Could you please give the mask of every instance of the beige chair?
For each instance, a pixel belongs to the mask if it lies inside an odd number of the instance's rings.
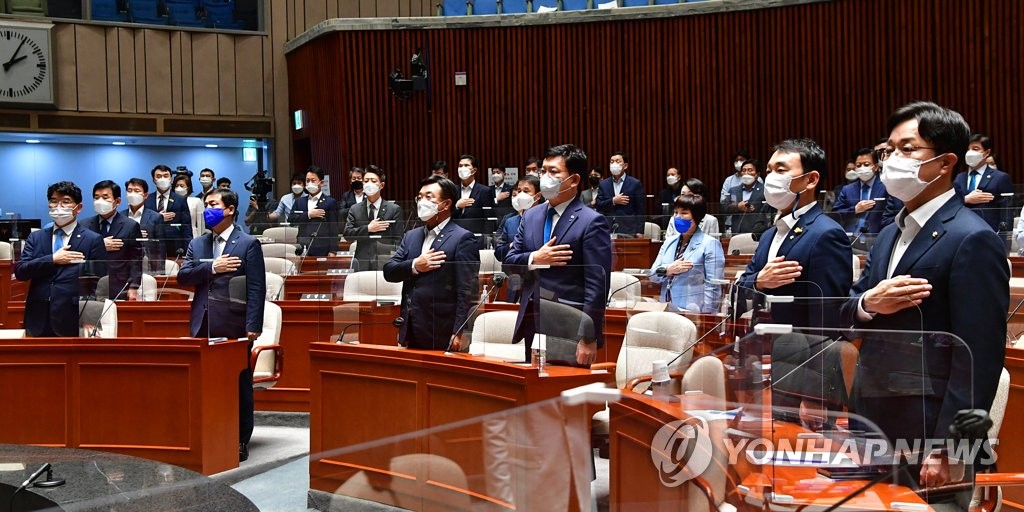
[[[293,244],[297,244],[297,238],[298,228],[290,226],[274,226],[276,227],[267,228],[263,233],[264,236],[271,238],[277,243]]]
[[[729,240],[728,247],[728,253],[732,255],[753,255],[757,249],[758,242],[754,240],[751,233],[743,233],[732,236]]]
[[[141,301],[156,301],[160,292],[157,282],[154,276],[144,273],[143,272],[141,279],[140,288],[139,286],[138,293]]]
[[[854,254],[852,257],[852,268],[853,282],[856,282],[860,277],[862,271],[860,259],[858,255]]]
[[[386,486],[380,486],[380,478],[375,485],[365,471],[357,472],[343,483],[333,495],[329,510],[346,510],[365,507],[365,503],[372,502],[410,510],[469,510],[473,508],[470,496],[464,492],[452,492],[448,489],[469,489],[466,474],[457,463],[440,455],[421,453],[394,456],[390,461],[390,472],[394,475]],[[436,482],[443,485],[427,485],[426,482]],[[350,498],[356,498],[359,505],[354,505]]]
[[[281,276],[296,275],[297,271],[295,263],[283,258],[264,256],[265,267],[265,271],[271,273]]]
[[[115,302],[108,299],[101,300],[80,300],[79,305],[79,337],[117,338],[118,325],[117,320],[117,307]]]
[[[165,275],[170,277],[177,276],[180,269],[180,265],[174,260],[165,260],[164,276]]]
[[[293,244],[277,243],[262,244],[261,247],[264,257],[271,257],[289,259],[296,257],[296,250],[297,246]]]
[[[265,272],[266,294],[266,301],[272,301],[283,300],[285,296],[284,293],[284,287],[285,281],[283,276],[269,272]]]
[[[13,248],[10,242],[0,242],[0,260],[4,260],[8,261],[12,260]]]
[[[518,315],[518,311],[491,311],[479,315],[473,322],[470,351],[474,353],[482,351],[483,355],[502,359],[519,361],[523,360],[525,354],[523,344],[513,344],[513,337],[516,319]]]
[[[976,486],[971,504],[968,510],[981,510],[996,511],[1000,510],[1002,502],[1002,490],[1000,486],[1021,486],[1019,475],[994,473],[996,474],[976,474]],[[993,424],[988,433],[988,438],[992,440],[997,439],[1004,419],[1010,390],[1010,376],[1007,370],[1003,367],[997,386],[996,394],[990,409],[990,418]]]
[[[496,258],[493,249],[482,249],[479,251],[480,259],[480,267],[479,272],[483,273],[498,272],[502,271],[502,264]]]
[[[610,276],[609,299],[611,307],[624,307],[628,308],[634,305],[640,300],[642,295],[641,284],[638,278],[632,275],[621,272],[612,272]]]
[[[649,222],[644,222],[644,238],[647,238],[653,241],[661,241],[661,229],[659,225],[655,223]]]
[[[264,309],[263,331],[255,341],[251,355],[250,364],[253,369],[253,389],[266,389],[274,386],[281,376],[283,369],[283,350],[279,343],[282,320],[282,311],[279,306],[271,302],[265,302]]]
[[[379,300],[400,303],[401,297],[402,283],[390,283],[384,279],[382,271],[359,271],[346,276],[343,291],[343,300],[350,302]]]

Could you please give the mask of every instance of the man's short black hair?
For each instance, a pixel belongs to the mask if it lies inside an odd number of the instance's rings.
[[[694,223],[698,224],[703,220],[707,213],[707,206],[701,194],[693,194],[689,195],[681,195],[676,198],[674,202],[674,207],[678,209],[683,209],[690,212]]]
[[[566,164],[567,169],[570,174],[576,174],[582,176],[588,173],[588,162],[586,153],[581,149],[571,144],[564,144],[551,147],[546,150],[544,159],[559,157],[563,158]]]
[[[226,208],[234,205],[237,217],[238,205],[238,196],[236,192],[230,189],[218,187],[208,194],[207,199],[213,195],[219,195],[224,206]]]
[[[305,176],[301,174],[294,174],[291,178],[290,182],[293,182],[298,181],[304,184],[305,180]]]
[[[121,198],[121,187],[116,183],[110,180],[102,180],[94,185],[92,193],[95,195],[97,191],[105,189],[110,189],[113,197],[117,199]]]
[[[534,190],[538,192],[540,191],[540,182],[539,178],[535,175],[530,175],[528,174],[523,176],[518,179],[517,184],[524,182],[530,183]],[[545,200],[542,195],[539,202],[544,202]]]
[[[208,173],[210,174],[212,178],[216,178],[215,172],[211,169],[209,168],[205,168],[200,171],[200,176],[204,173]]]
[[[530,156],[526,161],[524,167],[524,168],[531,165],[537,165],[539,168],[542,164],[542,160],[538,157],[534,156]]]
[[[386,182],[386,173],[383,168],[371,164],[370,166],[366,168],[363,172],[364,178],[367,173],[371,173],[376,174],[381,182]]]
[[[440,169],[441,170],[446,170],[447,164],[447,162],[443,160],[438,160],[433,163],[431,167],[432,172]]]
[[[450,180],[449,179],[439,175],[432,175],[420,181],[420,187],[426,186],[432,184],[438,184],[441,189],[442,200],[446,199],[451,201],[454,208],[456,198],[459,194],[459,190],[455,183]]]
[[[627,152],[623,150],[616,149],[609,155],[609,159],[617,155],[621,156],[624,163],[629,163],[629,156]]]
[[[317,175],[319,180],[323,180],[325,176],[324,171],[319,167],[315,165],[309,165],[306,170],[306,174],[313,173]]]
[[[735,152],[733,159],[734,161],[738,157],[742,157],[743,161],[750,160],[752,157],[749,151],[744,149],[740,149]]]
[[[72,198],[75,202],[80,204],[82,201],[82,193],[80,188],[72,182],[68,181],[60,181],[49,186],[47,190],[47,200],[49,201],[55,193]]]
[[[357,172],[361,174],[365,172],[363,168],[358,166],[354,166],[350,168],[348,173],[350,178],[351,178],[353,174]]]
[[[824,151],[814,140],[803,138],[801,139],[790,139],[782,141],[774,146],[773,151],[787,153],[794,153],[799,154],[804,173],[814,171],[818,171],[820,178],[818,183],[823,183],[827,177],[826,162],[826,156]]]
[[[142,189],[144,193],[148,193],[148,182],[140,178],[135,178],[133,177],[125,182],[125,188],[127,189],[129,185],[134,185],[138,186]]]
[[[478,169],[478,162],[477,158],[473,155],[469,154],[463,154],[459,156],[459,161],[466,159],[470,160],[471,165],[474,169]]]
[[[231,181],[230,179],[226,177],[222,177],[222,178],[216,180],[216,184],[218,188],[221,188],[223,184],[231,185]]]
[[[151,177],[155,179],[155,173],[158,171],[165,171],[173,174],[173,172],[168,166],[161,164],[157,164],[151,171]]]
[[[764,169],[761,164],[757,159],[750,159],[744,160],[741,164],[741,169],[747,165],[752,165],[757,173],[760,174],[763,169]]]
[[[878,155],[873,148],[862,147],[858,149],[852,156],[852,160],[854,161],[860,156],[867,155],[872,157],[873,163],[878,163]]]
[[[979,142],[984,150],[991,150],[994,146],[992,138],[988,136],[978,133],[971,135],[969,143]]]
[[[915,118],[918,122],[918,132],[922,138],[933,147],[937,155],[948,153],[954,154],[962,162],[970,140],[970,128],[961,114],[953,110],[945,108],[931,102],[918,101],[910,103],[896,110],[890,117],[887,124],[890,134],[898,125]]]
[[[685,181],[684,185],[690,190],[691,194],[701,195],[702,196],[706,195],[706,188],[704,183],[700,180],[696,178],[689,178]]]

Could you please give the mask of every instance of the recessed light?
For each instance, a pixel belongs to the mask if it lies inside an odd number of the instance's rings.
[[[208,148],[217,148],[220,147],[216,144],[205,144],[205,147]]]
[[[40,143],[40,140],[36,139],[28,139],[24,142],[31,144],[36,144]]]
[[[116,146],[125,146],[126,144],[126,142],[120,141],[115,141],[111,143]]]
[[[257,142],[256,139],[243,139],[243,142],[246,143],[253,143],[253,144]]]

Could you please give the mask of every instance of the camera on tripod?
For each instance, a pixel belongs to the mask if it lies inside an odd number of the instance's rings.
[[[266,170],[260,170],[244,184],[244,188],[252,193],[253,196],[256,197],[257,203],[262,209],[269,200],[269,195],[273,192],[274,184],[274,179],[268,176]]]

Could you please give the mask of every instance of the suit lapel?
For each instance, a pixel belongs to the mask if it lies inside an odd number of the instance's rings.
[[[576,200],[572,200],[574,201],[564,210],[563,215],[559,218],[558,222],[554,227],[552,231],[552,236],[556,238],[556,243],[560,244],[564,243],[565,234],[570,230],[572,226],[579,217],[578,215],[579,209],[583,206],[580,204],[576,204]]]
[[[781,256],[787,256],[793,247],[803,239],[805,233],[821,213],[820,207],[816,206],[810,210],[798,219],[797,223],[793,227],[786,236],[777,254]]]
[[[981,190],[987,189],[992,177],[992,170],[985,166],[984,174],[982,174],[979,182],[977,186],[978,189]]]
[[[447,241],[451,238],[450,234],[454,226],[453,222],[450,219],[449,221],[442,230],[433,241],[430,247],[436,251],[440,251]]]
[[[241,231],[237,225],[235,225],[229,238],[225,244],[224,250],[222,251],[222,255],[230,255],[234,256],[233,252],[241,235]],[[212,253],[212,246],[211,248],[211,255]],[[211,239],[211,245],[212,243],[212,237]]]
[[[912,241],[895,268],[892,275],[903,275],[940,240],[946,232],[944,224],[955,216],[956,212],[961,206],[959,197],[954,196],[935,213],[922,228]]]

